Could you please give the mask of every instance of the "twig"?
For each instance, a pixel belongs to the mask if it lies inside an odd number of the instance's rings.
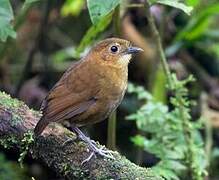
[[[207,163],[207,169],[211,168],[210,167],[211,159],[212,148],[213,142],[212,137],[213,139],[212,125],[210,121],[210,119],[206,118],[205,120],[204,118],[205,126],[205,130],[206,138],[205,143],[206,141],[205,146],[206,157]],[[207,95],[208,94],[203,93],[201,96],[201,102],[202,106],[201,108],[203,112],[206,110],[208,110]]]
[[[116,111],[112,113],[111,114],[109,118],[108,117],[108,121],[107,138],[107,146],[109,149],[116,150],[116,128],[117,120]],[[114,12],[114,16],[113,20],[114,30],[116,32],[114,32],[116,36],[121,36],[121,29],[120,12],[120,6],[117,6]]]
[[[129,4],[125,7],[130,8],[143,8],[144,6],[144,4],[136,4],[132,3],[134,4]]]
[[[113,23],[114,26],[115,34],[117,36],[121,36],[121,27],[120,12],[120,6],[118,6],[115,8],[113,21],[114,25]]]
[[[164,53],[163,47],[162,46],[162,42],[158,31],[155,24],[154,19],[150,11],[150,5],[147,0],[146,0],[145,5],[146,14],[150,28],[151,28],[151,32],[154,38],[155,42],[157,46],[158,53],[160,57],[161,63],[165,73],[167,76],[168,83],[169,87],[173,87],[173,81],[172,79],[170,70],[168,66],[166,57]]]
[[[117,123],[116,119],[117,121],[116,112],[117,111],[113,112],[109,118],[108,122],[107,137],[107,147],[112,150],[116,150],[116,123]]]

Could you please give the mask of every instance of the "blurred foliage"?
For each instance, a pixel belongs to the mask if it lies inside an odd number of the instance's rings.
[[[74,15],[72,16],[77,16],[79,15],[81,11],[84,6],[85,2],[85,0],[67,0],[63,6],[62,5],[61,13],[63,16]]]
[[[0,5],[1,3],[0,10],[0,40],[4,42],[5,42],[8,37],[9,36],[14,38],[16,37],[16,33],[13,29],[13,26],[11,25],[11,21],[14,20],[14,17],[11,5],[9,0],[1,0]]]
[[[101,0],[94,0],[96,1],[91,0],[87,0],[87,4],[91,20],[93,24],[97,24],[101,19],[107,15],[116,8],[116,7],[120,2],[120,0],[105,0],[103,4],[103,1]]]
[[[200,0],[185,0],[186,4],[190,6],[195,7],[200,3]]]
[[[104,31],[109,25],[111,23],[112,17],[112,13],[113,11],[120,2],[119,0],[108,0],[104,1],[100,0],[96,1],[88,0],[87,3],[88,9],[90,16],[91,20],[93,24],[87,31],[80,43],[78,47],[76,49],[74,53],[74,57],[78,58],[83,51],[84,51],[86,47],[92,44],[97,35]],[[84,0],[69,0],[63,5],[62,10],[62,15],[65,16],[70,14],[73,15],[78,15],[83,7],[84,4]]]
[[[187,6],[187,5],[183,3],[179,0],[174,1],[170,0],[150,0],[151,4],[154,5],[152,4],[157,3],[170,6],[176,8],[177,8],[183,11],[187,14],[190,15],[193,9],[191,6]]]
[[[23,4],[23,8],[22,6],[23,9],[30,5],[31,4],[35,2],[39,1],[41,0],[25,0]]]
[[[153,167],[154,171],[165,178],[169,180],[171,179],[178,180],[185,172],[189,173],[190,169],[187,165],[188,147],[189,148],[185,138],[183,121],[179,109],[178,101],[176,97],[172,98],[172,102],[175,107],[173,110],[169,110],[169,107],[160,102],[157,102],[144,88],[140,86],[136,86],[130,83],[128,87],[128,93],[135,93],[138,97],[139,100],[143,100],[148,103],[143,104],[141,107],[136,113],[132,114],[127,117],[128,120],[135,120],[137,126],[141,131],[146,133],[146,136],[141,135],[137,135],[131,139],[136,145],[141,147],[145,150],[153,154],[160,159],[157,165]],[[204,145],[201,135],[198,130],[203,127],[200,121],[196,122],[190,122],[190,127],[193,133],[191,138],[194,139],[194,143],[196,143],[192,145],[192,150],[195,155],[193,163],[194,168],[197,168],[198,173],[202,178],[206,173],[205,169],[207,163],[205,157],[203,145]],[[186,80],[179,83],[177,88],[180,91],[185,91],[183,85],[191,80]],[[191,103],[185,99],[180,99],[186,103],[185,104],[189,105]],[[186,116],[189,116],[188,112]]]
[[[182,40],[191,41],[198,39],[205,34],[209,27],[213,19],[216,14],[219,14],[219,3],[215,4],[213,4],[208,6],[207,8],[204,8],[200,11],[196,11],[198,12],[194,15],[193,15],[191,19],[185,27],[180,31],[176,37],[177,42],[178,41]]]
[[[20,154],[20,158],[19,156],[18,162],[19,162],[21,167],[23,168],[23,163],[24,159],[27,154],[29,150],[30,145],[33,144],[34,141],[33,132],[29,131],[27,132],[22,136],[24,136],[22,140],[21,141],[21,148],[22,146],[21,150],[22,152]]]
[[[192,120],[191,113],[190,115],[191,110],[190,109],[193,103],[188,96],[188,90],[186,84],[194,80],[192,76],[189,76],[187,79],[179,81],[175,74],[171,73],[170,69],[167,63],[167,59],[164,52],[162,41],[157,28],[155,24],[154,19],[150,10],[150,4],[146,1],[145,7],[147,12],[146,14],[153,37],[155,41],[156,46],[158,50],[158,56],[168,81],[167,82],[167,89],[173,94],[170,98],[170,102],[173,107],[173,111],[172,111],[175,116],[171,117],[176,120],[180,121],[182,127],[177,127],[178,132],[181,132],[184,142],[180,142],[179,144],[183,143],[186,147],[180,147],[180,149],[184,149],[183,157],[183,161],[187,171],[187,175],[192,177],[190,179],[197,180],[202,180],[206,175],[207,171],[205,169],[208,163],[203,163],[206,159],[203,143],[199,144],[196,144],[195,137],[195,133],[200,133],[197,131],[196,124]],[[163,167],[159,167],[158,170],[155,168],[158,173],[163,176],[167,179],[179,179],[175,173],[177,169],[172,169],[172,171],[165,171],[165,169],[169,163],[171,168],[175,166],[171,163],[165,162]],[[168,135],[165,136],[161,135],[157,137],[153,134],[152,139],[156,141],[151,143],[151,144],[156,146],[152,149],[155,153],[157,148],[158,150],[160,143],[165,140],[163,138],[171,139],[171,143],[175,137],[173,136],[168,137]],[[156,135],[163,129],[156,128],[156,125],[154,126],[141,129],[139,126],[138,128],[144,131],[149,131],[151,134],[155,129],[159,129]],[[168,112],[164,107],[160,117],[164,117],[164,115]],[[158,157],[162,159],[162,156],[169,155],[166,152],[162,154],[158,154]],[[147,106],[145,106],[146,112],[150,112],[150,107],[153,111],[154,108],[149,106],[149,110]],[[157,122],[158,127],[162,127],[161,125],[165,123],[162,120],[160,124]],[[200,163],[205,164],[204,167],[200,167]],[[167,149],[168,145],[166,144],[163,148]],[[176,147],[177,143],[176,141],[173,146]],[[139,120],[137,115],[134,119]],[[147,119],[148,119],[154,116],[148,116]],[[162,109],[160,106],[156,109]],[[159,140],[159,137],[162,137],[162,140]],[[146,140],[145,144],[149,144]],[[156,113],[157,116],[161,113]],[[168,130],[175,127],[170,127]],[[176,154],[180,154],[176,151],[175,149]],[[156,122],[153,118],[152,120]],[[181,170],[183,169],[181,165]],[[176,134],[175,132],[172,134]],[[179,135],[176,137],[180,137]]]
[[[112,18],[112,14],[110,14],[104,17],[100,20],[99,21],[98,23],[91,26],[86,33],[82,39],[79,45],[76,50],[75,55],[76,57],[80,57],[80,53],[83,52],[86,47],[92,43],[97,35],[101,32],[105,30],[110,23]]]
[[[15,31],[13,26],[14,16],[10,1],[8,0],[1,0],[0,3],[1,7],[0,5],[0,41],[5,42],[6,42],[7,38],[9,37],[16,38],[16,31]],[[23,5],[23,10],[25,10],[30,4],[34,2],[38,1],[40,0],[25,0],[25,1]]]
[[[3,180],[23,180],[28,179],[25,174],[24,174],[26,170],[23,168],[22,170],[17,163],[12,162],[5,159],[4,155],[0,153],[0,179]]]
[[[219,15],[219,3],[216,1],[209,1],[208,5],[207,6],[203,5],[201,0],[187,0],[187,4],[192,5],[194,6],[194,10],[192,16],[188,18],[188,20],[185,26],[183,27],[179,27],[178,32],[174,38],[173,39],[173,43],[166,50],[167,55],[170,56],[174,55],[181,48],[187,46],[185,47],[190,47],[196,45],[194,44],[198,44],[198,46],[205,46],[206,44],[217,43],[217,41],[219,37],[218,28],[214,26],[215,22],[215,18]]]
[[[155,99],[155,100],[165,103],[167,99],[166,100],[167,94],[167,89],[166,87],[167,79],[162,68],[160,67],[158,67],[157,71],[156,71],[154,83],[152,89],[152,94]]]

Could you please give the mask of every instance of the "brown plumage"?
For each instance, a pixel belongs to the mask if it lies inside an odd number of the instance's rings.
[[[116,38],[111,38],[102,41],[93,47],[87,55],[79,61],[73,64],[64,74],[61,78],[51,90],[45,99],[42,105],[43,116],[36,126],[34,131],[37,136],[41,134],[46,127],[51,122],[60,122],[64,120],[69,120],[74,130],[79,134],[82,139],[88,143],[93,151],[106,157],[110,157],[108,152],[97,148],[95,144],[88,139],[77,127],[98,122],[107,118],[110,114],[113,111],[118,107],[124,95],[127,86],[128,68],[128,64],[132,54],[142,50],[136,47],[132,47],[128,41]],[[92,153],[85,161],[88,161],[93,155]]]

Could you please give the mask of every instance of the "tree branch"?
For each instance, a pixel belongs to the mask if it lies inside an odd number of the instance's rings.
[[[151,170],[137,166],[118,153],[114,154],[115,160],[104,159],[103,157],[95,157],[85,164],[81,165],[82,161],[89,156],[88,147],[85,143],[77,139],[76,135],[60,125],[54,123],[48,126],[39,138],[35,139],[29,150],[29,155],[36,159],[39,159],[60,175],[67,179],[131,179],[158,180],[163,179],[153,174]],[[0,92],[0,144],[8,148],[18,148],[21,152],[24,141],[21,141],[25,133],[33,130],[37,122],[41,116],[40,112],[31,110],[22,102],[12,98],[7,94]],[[70,138],[74,141],[63,146],[63,143]]]

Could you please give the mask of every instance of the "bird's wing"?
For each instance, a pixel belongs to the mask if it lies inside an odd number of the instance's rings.
[[[92,80],[92,76],[87,76],[82,79],[83,72],[88,71],[86,69],[87,65],[79,64],[77,63],[71,67],[62,77],[59,82],[55,85],[46,98],[43,103],[42,109],[43,113],[43,117],[41,119],[38,123],[35,129],[35,134],[40,134],[47,125],[51,122],[57,122],[66,119],[70,119],[86,111],[90,107],[97,101],[96,97],[95,97],[97,89],[93,88],[94,85]]]

